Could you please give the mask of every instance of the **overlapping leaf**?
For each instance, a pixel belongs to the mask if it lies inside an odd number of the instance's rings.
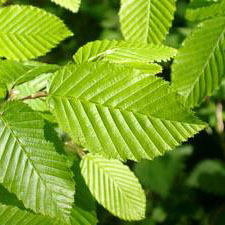
[[[91,42],[80,48],[76,54],[74,55],[74,59],[77,64],[94,61],[106,61],[119,64],[123,64],[125,66],[138,69],[146,73],[153,75],[161,72],[162,70],[161,66],[154,63],[155,62],[167,61],[176,55],[176,50],[172,48],[163,45],[159,45],[145,44],[136,42],[118,41],[114,40],[110,41],[108,40],[99,41]]]
[[[150,44],[145,44],[138,42],[127,41],[107,40],[97,41],[91,42],[80,48],[76,54],[74,55],[74,59],[76,63],[80,64],[86,62],[101,60],[124,64],[122,63],[141,62],[150,63],[157,62],[166,61],[174,57],[177,51],[171,47],[165,46],[161,44],[156,45]]]
[[[109,160],[97,155],[87,154],[81,163],[81,172],[91,192],[98,202],[101,204],[113,214],[118,217],[125,220],[140,220],[145,217],[145,213],[146,201],[144,192],[141,187],[137,179],[127,166],[123,165],[120,161],[114,160]]]
[[[178,96],[170,87],[168,83],[157,77],[145,75],[138,71],[114,64],[100,62],[78,65],[68,65],[57,72],[50,86],[50,97],[49,102],[58,121],[62,128],[69,133],[76,143],[84,146],[92,152],[97,152],[112,158],[139,160],[143,158],[151,159],[156,156],[161,155],[167,150],[172,149],[198,132],[206,126],[180,105]]]
[[[173,87],[177,89],[180,94],[184,96],[187,105],[189,105],[193,107],[196,106],[203,101],[205,97],[210,95],[217,89],[221,82],[225,74],[225,53],[224,49],[225,43],[225,17],[219,17],[205,21],[199,25],[187,39],[184,43],[182,48],[179,50],[178,54],[175,59],[172,69],[172,79]]]
[[[72,34],[60,19],[53,15],[41,9],[30,6],[24,6],[15,5],[6,7],[0,9],[0,56],[15,60],[24,60],[38,57],[44,55],[63,40],[68,37],[72,35]]]
[[[145,43],[156,43],[154,44],[160,43],[164,40],[168,31],[171,26],[176,6],[176,0],[121,0],[120,20],[122,32],[126,40],[135,41],[139,41]]]
[[[62,225],[62,223],[60,223],[50,218],[45,217],[41,215],[36,215],[30,212],[26,211],[24,211],[16,207],[4,205],[0,203],[0,217],[1,225],[35,225],[39,224],[44,225]]]
[[[78,11],[80,6],[81,0],[52,0],[50,1],[54,2],[62,7],[63,7],[70,10],[70,11],[74,12],[74,13]]]
[[[70,213],[74,197],[74,184],[71,171],[69,169],[65,159],[56,152],[52,144],[46,141],[45,141],[43,128],[44,124],[42,120],[39,116],[24,104],[20,102],[8,102],[1,108],[0,115],[0,182],[11,192],[15,193],[19,199],[23,201],[25,207],[33,210],[38,213],[51,217],[55,217],[66,223],[70,221]]]

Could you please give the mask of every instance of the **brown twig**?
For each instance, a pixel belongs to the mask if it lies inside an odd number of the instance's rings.
[[[220,134],[224,132],[224,128],[223,115],[223,106],[221,102],[220,101],[217,105],[216,111],[217,125],[217,130],[219,134],[220,132]]]
[[[81,159],[84,158],[84,157],[86,154],[84,149],[74,143],[74,141],[70,140],[72,141],[65,142],[65,145],[70,148],[70,152],[76,153]]]
[[[42,97],[46,97],[47,96],[47,92],[43,91],[39,92],[38,92],[34,94],[27,96],[21,99],[22,101],[32,99],[41,98]]]

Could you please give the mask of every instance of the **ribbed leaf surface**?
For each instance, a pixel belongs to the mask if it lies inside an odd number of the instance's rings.
[[[122,219],[131,221],[134,220],[140,220],[145,217],[145,213],[146,201],[144,192],[136,177],[130,170],[127,166],[123,165],[120,161],[116,160],[109,160],[97,155],[88,154],[81,162],[81,172],[91,192],[98,202],[101,204],[113,214],[118,217]]]
[[[16,207],[0,204],[0,217],[1,225],[62,225],[62,223],[60,223],[54,220],[40,215],[36,215],[27,211],[24,211]]]
[[[45,141],[43,128],[44,124],[42,120],[39,116],[24,104],[20,102],[9,102],[1,108],[0,115],[0,172],[0,182],[11,192],[15,193],[19,199],[23,201],[25,207],[33,210],[38,213],[52,217],[56,217],[64,222],[69,222],[70,212],[74,197],[74,184],[72,174],[68,167],[65,159],[56,152],[52,144],[46,141]]]
[[[180,94],[184,96],[186,103],[187,104],[193,107],[196,106],[203,101],[205,97],[210,95],[217,89],[221,82],[225,74],[225,53],[224,49],[225,43],[225,17],[219,17],[205,21],[199,25],[187,39],[184,43],[177,56],[175,59],[172,69],[172,80],[173,86],[177,89]]]
[[[171,26],[176,6],[176,0],[121,0],[120,19],[122,32],[126,40],[135,41],[139,41],[145,43],[158,43],[162,42],[165,38],[168,31]]]
[[[20,60],[24,60],[38,57],[44,55],[63,40],[68,37],[72,35],[72,34],[60,19],[53,15],[41,9],[30,6],[22,6],[14,5],[0,9],[0,56],[5,57],[9,59]]]
[[[74,13],[78,11],[80,6],[81,0],[52,0],[50,1],[54,2],[62,7],[63,7],[70,10],[70,11],[74,12]]]
[[[69,65],[57,72],[50,87],[50,103],[57,119],[62,128],[69,133],[76,143],[84,146],[92,152],[98,152],[113,158],[139,160],[143,158],[151,159],[162,154],[167,150],[172,149],[183,141],[192,136],[205,126],[190,113],[183,109],[175,92],[169,87],[168,83],[157,77],[144,75],[141,72],[113,64],[99,62],[79,65]]]
[[[118,41],[114,40],[110,41],[108,40],[104,40],[100,41],[91,42],[80,48],[76,54],[74,55],[74,59],[77,64],[80,64],[85,62],[98,61],[106,61],[114,63],[122,64],[128,67],[135,68],[149,74],[156,74],[162,72],[162,67],[152,62],[157,62],[166,61],[170,59],[175,56],[176,50],[172,48],[163,45],[159,45],[145,44],[136,42]]]
[[[176,55],[176,49],[166,46],[159,44],[160,45],[145,44],[138,42],[119,41],[113,40],[112,41],[108,40],[101,41],[97,41],[91,42],[87,44],[80,48],[76,54],[74,55],[74,59],[76,63],[80,64],[86,62],[94,61],[99,60],[104,60],[118,63],[141,62],[149,63],[153,62],[157,62],[166,61],[170,59]]]

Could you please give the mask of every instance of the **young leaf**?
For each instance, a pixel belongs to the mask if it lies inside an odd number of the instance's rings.
[[[0,183],[11,192],[16,194],[19,199],[23,201],[25,207],[47,216],[57,218],[62,221],[69,224],[70,210],[71,210],[74,197],[74,184],[72,174],[68,167],[66,160],[56,152],[52,144],[46,141],[44,137],[43,120],[25,104],[21,102],[11,102],[4,104],[0,111],[0,140],[1,144],[0,149]]]
[[[78,11],[80,6],[81,0],[52,0],[50,1],[54,2],[62,7],[63,7],[70,10],[71,11],[75,13]]]
[[[175,59],[172,69],[172,82],[173,86],[184,98],[186,104],[192,107],[199,105],[203,101],[206,96],[210,96],[219,86],[225,74],[225,68],[224,64],[225,56],[224,48],[225,44],[225,17],[219,17],[205,21],[199,25],[185,41],[184,40],[183,46],[179,51]]]
[[[45,217],[41,215],[36,215],[30,212],[23,210],[20,209],[16,207],[4,205],[0,203],[0,217],[1,225],[17,225],[15,224],[24,225],[35,225],[39,224],[44,225],[62,225],[62,223],[57,222],[57,221],[47,217]]]
[[[73,58],[77,64],[94,61],[107,61],[113,63],[122,64],[128,67],[139,69],[145,73],[153,75],[162,72],[162,67],[152,62],[157,62],[166,61],[170,59],[175,56],[176,50],[172,48],[162,45],[158,45],[146,44],[135,42],[120,41],[112,40],[113,41],[106,40],[101,41],[97,41],[91,42],[80,48],[74,56]]]
[[[47,73],[54,72],[59,69],[59,66],[32,61],[24,62],[18,62],[10,60],[0,60],[0,81],[1,81],[9,86],[9,88],[13,87],[14,86],[31,80],[34,79],[40,75],[44,73]]]
[[[144,192],[142,188],[137,179],[127,166],[123,165],[120,161],[114,160],[109,160],[97,155],[89,154],[81,161],[81,172],[91,192],[98,202],[104,206],[107,209],[114,215],[122,219],[131,221],[134,220],[142,220],[145,216],[146,201]]]
[[[172,25],[172,21],[174,17],[174,13],[176,8],[176,0],[121,0],[120,19],[122,32],[126,40],[133,41],[139,41],[145,43],[152,43],[157,44],[162,42],[165,38],[171,25]]]
[[[105,40],[101,41],[97,41],[91,42],[81,47],[73,57],[76,63],[79,64],[92,61],[103,60],[111,62],[119,63],[140,62],[150,63],[157,62],[165,61],[169,60],[176,55],[177,52],[176,49],[164,45],[158,44],[160,45],[145,44],[138,42],[119,41],[115,40]]]
[[[72,35],[72,34],[60,19],[53,15],[41,9],[30,6],[26,6],[12,5],[0,9],[0,56],[8,59],[19,60],[24,60],[38,57],[44,55],[48,52],[54,47],[66,38]]]
[[[205,127],[205,125],[193,116],[190,112],[183,108],[177,95],[170,87],[168,83],[157,77],[144,75],[140,71],[130,69],[119,65],[99,62],[79,65],[70,65],[66,66],[57,72],[50,86],[50,97],[49,102],[57,120],[63,129],[68,132],[77,144],[84,146],[92,152],[100,153],[112,158],[139,160],[144,158],[151,159],[162,154],[178,145],[183,141],[192,136]]]

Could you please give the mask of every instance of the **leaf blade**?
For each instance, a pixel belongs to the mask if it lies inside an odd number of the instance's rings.
[[[145,216],[146,201],[144,192],[141,187],[137,179],[127,166],[123,165],[120,161],[114,160],[109,160],[97,155],[88,154],[81,162],[81,172],[91,192],[98,202],[106,208],[113,214],[117,216],[122,219],[131,221],[136,220],[142,220]]]
[[[175,59],[172,68],[172,84],[175,89],[183,96],[187,105],[194,107],[200,104],[204,99],[204,97],[212,95],[214,91],[218,88],[225,74],[225,70],[224,63],[225,55],[223,50],[225,33],[225,17],[218,17],[213,19],[207,20],[201,23],[186,40],[183,45]]]
[[[32,59],[44,55],[63,40],[68,37],[72,35],[72,34],[60,19],[53,15],[41,9],[30,6],[24,6],[14,5],[12,6],[8,6],[0,9],[0,56],[19,61],[23,60]]]
[[[43,120],[26,105],[20,102],[12,102],[6,104],[1,108],[0,129],[0,138],[2,142],[0,150],[0,165],[1,169],[0,174],[0,183],[11,192],[16,194],[19,199],[23,201],[25,207],[33,210],[38,213],[54,218],[58,218],[64,222],[68,222],[73,201],[74,191],[74,183],[71,171],[70,171],[65,159],[55,152],[53,145],[44,139]]]
[[[144,158],[151,159],[173,148],[205,127],[205,124],[201,122],[184,108],[182,106],[176,93],[169,87],[168,83],[157,77],[144,75],[139,71],[120,66],[113,64],[99,62],[86,64],[66,66],[56,74],[50,86],[50,94],[49,103],[62,129],[69,133],[75,142],[80,145],[95,153],[100,153],[109,158],[139,160]]]
[[[162,42],[165,38],[172,23],[173,18],[176,7],[175,5],[176,1],[174,0],[164,0],[160,1],[156,0],[138,0],[140,1],[132,0],[122,0],[121,3],[120,16],[120,20],[122,32],[126,40],[139,41],[145,43],[152,43],[157,44]]]

